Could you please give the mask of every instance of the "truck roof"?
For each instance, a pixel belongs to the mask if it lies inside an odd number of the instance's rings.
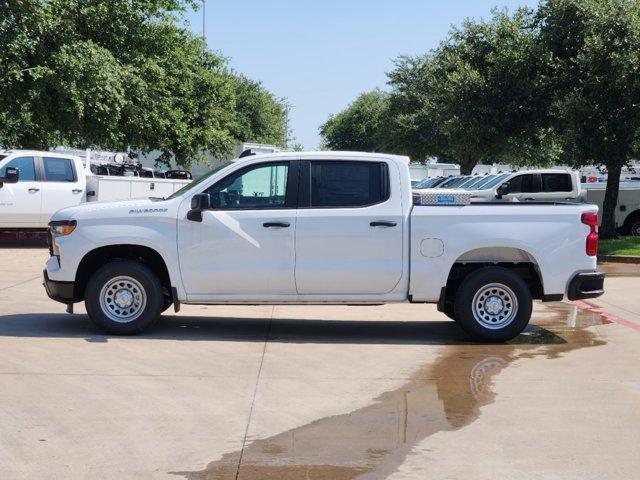
[[[80,159],[77,155],[48,151],[43,151],[23,149],[8,149],[6,150],[0,150],[0,154],[5,155],[11,155],[16,154],[36,156],[58,157],[69,158],[73,158]]]
[[[409,157],[400,155],[379,153],[344,151],[305,151],[303,152],[278,152],[252,155],[244,158],[241,160],[251,159],[253,160],[291,158],[306,160],[330,159],[368,159],[375,158],[392,160],[408,166],[410,160]]]

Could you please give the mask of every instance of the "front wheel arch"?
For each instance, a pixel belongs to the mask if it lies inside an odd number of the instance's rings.
[[[81,301],[85,299],[85,293],[86,287],[92,274],[107,263],[118,260],[131,260],[139,262],[149,267],[159,279],[162,286],[164,296],[173,302],[171,280],[167,266],[162,255],[152,248],[144,246],[131,244],[117,244],[97,248],[85,254],[77,268],[74,284],[74,301]]]

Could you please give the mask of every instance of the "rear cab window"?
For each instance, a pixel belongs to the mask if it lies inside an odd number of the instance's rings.
[[[344,208],[363,207],[384,202],[390,197],[389,176],[389,170],[386,162],[357,161],[311,161],[310,172],[309,208]]]
[[[71,158],[49,157],[43,157],[44,181],[51,182],[75,182],[77,179],[73,162]]]
[[[572,192],[573,188],[571,179],[571,175],[567,173],[541,173],[542,181],[542,192]]]

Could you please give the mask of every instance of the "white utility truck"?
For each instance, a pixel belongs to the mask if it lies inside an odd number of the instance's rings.
[[[213,171],[163,200],[128,201],[82,205],[57,212],[50,223],[51,254],[44,272],[44,285],[50,298],[71,305],[84,300],[90,319],[112,334],[135,334],[154,324],[164,309],[182,304],[377,304],[394,302],[435,303],[473,338],[482,341],[507,341],[523,331],[531,317],[532,299],[551,300],[588,298],[602,295],[604,274],[596,269],[597,234],[597,207],[583,204],[492,203],[468,204],[468,195],[426,195],[413,204],[407,158],[393,155],[344,152],[290,152],[245,157]]]
[[[640,236],[640,181],[621,181],[619,187],[618,199],[615,212],[615,219],[619,232],[623,235]],[[606,182],[600,182],[596,183],[589,183],[583,184],[583,188],[586,193],[586,202],[598,205],[599,208],[603,208],[604,200],[606,189]]]
[[[0,229],[45,229],[53,213],[63,208],[74,206],[87,202],[123,199],[169,196],[176,190],[189,183],[190,180],[144,178],[95,175],[91,173],[89,158],[84,165],[79,156],[58,152],[22,150],[0,151]],[[14,172],[7,179],[7,170]]]

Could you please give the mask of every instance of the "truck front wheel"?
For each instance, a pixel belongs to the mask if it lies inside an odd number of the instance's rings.
[[[130,335],[139,333],[154,324],[159,317],[162,310],[164,301],[161,283],[151,269],[139,262],[127,260],[116,260],[106,264],[96,271],[90,279],[85,290],[85,303],[87,312],[92,321],[108,333],[118,335]]]
[[[532,309],[532,296],[528,287],[522,278],[508,269],[500,267],[486,267],[475,271],[467,276],[460,286],[456,294],[454,306],[455,316],[458,324],[475,340],[486,342],[502,342],[507,341],[515,337],[524,330],[530,320]]]

